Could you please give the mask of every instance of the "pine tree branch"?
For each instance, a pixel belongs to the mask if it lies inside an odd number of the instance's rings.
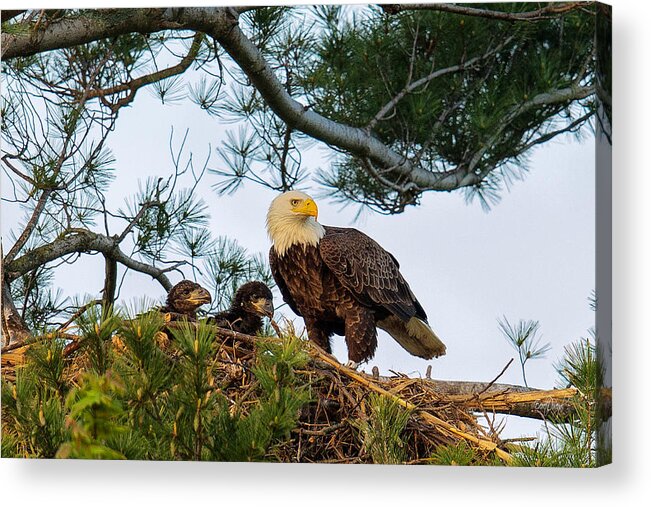
[[[222,34],[212,34],[244,72],[270,108],[274,112],[289,126],[325,143],[346,151],[361,158],[368,158],[381,167],[391,167],[393,171],[411,181],[422,189],[439,190],[450,190],[477,183],[477,178],[462,167],[445,172],[432,172],[414,164],[373,136],[367,130],[339,123],[324,117],[295,100],[288,94],[259,50],[243,33],[235,24],[231,29]]]
[[[479,173],[475,173],[475,169],[487,151],[496,144],[502,134],[511,123],[519,116],[537,107],[544,106],[549,106],[561,104],[576,100],[583,99],[594,94],[594,86],[590,85],[586,86],[580,86],[573,84],[564,88],[543,92],[513,107],[504,117],[489,139],[483,142],[480,147],[469,160],[467,165],[469,173],[479,175],[479,182],[489,173],[494,169],[489,165]],[[524,152],[523,148],[520,153]]]
[[[544,143],[561,134],[575,132],[587,121],[595,114],[594,111],[590,111],[583,115],[570,123],[570,124],[563,128],[548,132],[529,141],[519,149],[522,153],[536,145]]]
[[[152,207],[161,204],[157,201],[149,201],[142,204],[139,210],[122,232],[117,238],[117,242],[120,243],[124,240],[137,224],[142,217],[146,211]]]
[[[121,83],[112,87],[103,89],[94,89],[89,91],[88,98],[92,98],[99,97],[102,102],[114,113],[121,108],[131,103],[134,99],[139,89],[146,86],[157,83],[165,79],[184,73],[196,59],[204,37],[203,33],[197,32],[194,36],[192,44],[187,54],[178,64],[153,73],[142,76],[125,83]],[[113,103],[107,100],[107,97],[122,92],[129,92],[126,96]]]
[[[86,13],[79,13],[55,20],[40,29],[28,22],[15,24],[12,33],[1,33],[2,59],[7,60],[18,57],[25,57],[52,50],[66,48],[106,38],[134,32],[149,33],[167,28],[173,28],[172,24],[166,23],[162,16],[165,9],[104,9],[92,14]]]
[[[36,227],[48,201],[53,192],[68,186],[84,171],[100,152],[104,144],[106,137],[111,129],[109,128],[104,131],[103,136],[87,160],[72,178],[64,184],[60,183],[56,184],[65,162],[73,155],[76,150],[74,146],[74,129],[70,129],[66,134],[65,138],[56,161],[53,165],[51,174],[48,179],[52,182],[49,186],[35,185],[35,189],[42,186],[42,192],[39,198],[28,222],[23,229],[20,235],[6,256],[2,258],[2,262],[6,264],[11,262],[25,245]],[[89,98],[90,84],[88,84],[81,94],[77,106],[77,111],[82,109]],[[100,69],[99,67],[92,72],[90,82],[94,80]],[[7,161],[3,156],[3,160],[7,165]],[[73,148],[69,150],[71,143]]]
[[[8,60],[18,57],[25,57],[53,50],[67,48],[107,38],[112,38],[131,33],[150,34],[165,30],[190,30],[218,35],[228,31],[237,21],[239,14],[237,8],[225,7],[206,7],[188,8],[172,8],[100,9],[76,13],[50,21],[47,25],[35,26],[28,22],[16,24],[11,33],[3,33],[1,38],[2,58]]]
[[[420,165],[417,159],[410,160],[370,134],[366,129],[357,128],[328,119],[295,100],[286,90],[258,48],[247,38],[238,25],[239,10],[226,8],[213,8],[134,9],[130,10],[110,9],[96,12],[91,16],[82,14],[54,20],[37,33],[2,34],[3,55],[6,59],[74,45],[132,32],[151,33],[167,29],[179,30],[184,29],[203,32],[218,41],[246,75],[272,111],[282,119],[290,129],[300,131],[307,135],[362,159],[368,159],[380,168],[390,168],[395,177],[412,183],[421,191],[429,190],[448,191],[479,184],[495,167],[489,167],[477,174],[474,168],[491,143],[486,143],[471,161],[462,162],[456,167],[443,171],[432,171]],[[593,88],[572,86],[565,90],[557,90],[550,94],[542,94],[522,105],[521,111],[547,104],[580,99],[594,92]],[[545,7],[544,13],[556,14],[587,5],[582,2]],[[523,12],[524,18],[533,19],[535,15]],[[431,4],[436,8],[446,4]],[[511,119],[505,118],[505,125]]]
[[[59,186],[52,185],[44,187],[30,218],[17,240],[5,257],[1,260],[5,263],[10,263],[25,245],[38,223],[40,217],[43,212],[51,194]],[[51,181],[55,182],[60,172],[64,163],[68,157],[68,148],[72,140],[72,133],[66,136],[58,157],[52,171]],[[82,107],[84,100],[82,97],[79,107]]]
[[[9,160],[11,158],[18,158],[14,155],[10,155],[9,153],[5,153],[2,157],[2,160],[7,167],[15,174],[28,183],[36,188],[38,185],[36,181],[16,168]]]
[[[29,219],[16,241],[5,257],[2,260],[3,263],[10,263],[25,245],[38,223],[40,217],[44,210],[53,189],[49,188],[43,190]]]
[[[86,312],[90,308],[97,305],[102,305],[103,301],[99,299],[95,299],[88,302],[79,307],[64,323],[60,324],[58,328],[58,332],[62,332],[64,330],[74,321]]]

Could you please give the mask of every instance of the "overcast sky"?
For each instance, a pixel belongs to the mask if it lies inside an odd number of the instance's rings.
[[[594,148],[590,134],[581,143],[568,135],[531,151],[528,176],[501,195],[503,200],[487,213],[476,203],[467,205],[461,193],[426,193],[421,205],[396,216],[382,216],[367,211],[355,222],[357,207],[344,208],[319,198],[319,221],[327,225],[354,226],[374,238],[400,261],[402,273],[428,314],[430,324],[447,346],[447,355],[429,362],[411,356],[382,331],[376,356],[364,369],[378,365],[383,375],[395,371],[419,377],[431,363],[435,379],[491,381],[516,354],[498,330],[497,319],[505,315],[512,324],[520,319],[540,321],[542,341],[553,345],[547,357],[527,364],[527,378],[531,387],[552,388],[557,378],[553,365],[562,355],[564,346],[587,334],[595,320],[587,299],[594,288]],[[163,106],[147,91],[141,92],[131,107],[124,109],[109,144],[116,159],[116,179],[109,193],[109,202],[116,210],[148,175],[168,175],[172,169],[169,140],[173,127],[177,146],[188,128],[187,152],[192,152],[197,162],[208,155],[208,146],[217,147],[232,125],[223,125],[191,104]],[[201,195],[210,206],[212,234],[232,237],[251,252],[267,252],[270,245],[264,226],[266,212],[274,192],[249,183],[231,197],[218,197],[209,187],[218,180],[207,174]],[[96,298],[103,283],[102,256],[86,257],[74,266],[61,269],[56,280],[68,296],[84,292]],[[162,300],[166,296],[161,286],[141,273],[128,273],[120,294],[122,302],[133,302],[145,295]],[[326,151],[317,147],[303,158],[305,166],[312,170],[327,167]],[[2,231],[4,239],[18,216],[14,207],[3,204]],[[522,384],[522,377],[517,359],[503,375],[499,382]],[[538,426],[518,420],[507,426],[507,435],[518,434]],[[334,337],[334,353],[342,362],[347,359],[343,337]],[[320,190],[310,182],[300,188],[314,195]],[[303,324],[285,305],[281,313]],[[219,158],[213,153],[209,167],[219,168]],[[171,274],[172,283],[181,280],[181,275]]]

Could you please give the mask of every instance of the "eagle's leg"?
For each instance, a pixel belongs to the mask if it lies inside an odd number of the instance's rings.
[[[356,306],[346,311],[345,322],[345,340],[347,345],[349,362],[358,365],[371,359],[374,355],[377,345],[377,334],[374,315],[372,311],[366,308],[360,306]]]
[[[329,328],[320,324],[316,321],[311,319],[304,319],[309,339],[315,343],[325,351],[330,354],[332,353],[331,342],[331,337],[333,333]]]

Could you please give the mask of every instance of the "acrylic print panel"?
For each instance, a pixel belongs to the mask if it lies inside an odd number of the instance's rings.
[[[444,4],[348,6],[230,7],[3,11],[2,252],[2,457],[53,458],[590,467],[610,463],[611,370],[610,193],[611,104],[610,49],[611,11],[605,4],[550,3]]]

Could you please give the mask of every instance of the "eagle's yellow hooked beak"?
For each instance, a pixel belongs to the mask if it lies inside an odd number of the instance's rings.
[[[190,303],[200,305],[207,303],[211,303],[211,295],[206,289],[202,288],[198,288],[191,293],[187,299]]]
[[[300,214],[314,217],[316,219],[318,215],[318,208],[316,204],[312,198],[308,198],[291,210],[294,212]]]
[[[265,298],[260,298],[251,302],[253,308],[256,313],[262,316],[266,316],[272,318],[274,314],[274,310],[273,301],[269,300]]]

